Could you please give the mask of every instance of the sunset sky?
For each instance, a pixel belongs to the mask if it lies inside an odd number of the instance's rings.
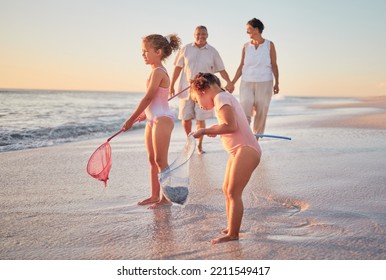
[[[337,0],[312,1],[302,0],[288,1],[284,0],[270,1],[249,0],[229,1],[205,0],[187,1],[173,0],[169,1],[83,0],[0,0],[0,88],[58,89],[112,91],[144,91],[150,68],[144,64],[141,54],[141,41],[144,36],[154,33],[162,34],[177,33],[185,44],[192,43],[194,30],[197,25],[206,25],[209,33],[208,42],[217,49],[222,57],[228,72],[232,79],[240,62],[242,44],[250,39],[246,33],[246,22],[254,17],[259,18],[265,24],[264,37],[273,41],[276,46],[280,76],[280,93],[290,96],[375,96],[386,95],[386,0]],[[164,63],[171,76],[175,53]],[[238,92],[239,82],[234,92]]]

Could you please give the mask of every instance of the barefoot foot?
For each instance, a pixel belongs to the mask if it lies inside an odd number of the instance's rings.
[[[211,240],[212,245],[220,243],[232,241],[239,240],[239,237],[237,236],[231,236],[228,235],[221,237]]]
[[[137,205],[142,205],[140,206],[144,205],[151,204],[155,203],[159,201],[159,198],[149,197],[151,198],[148,198],[144,200],[137,203]]]
[[[200,155],[204,154],[205,152],[202,148],[202,146],[197,146],[196,149],[197,154]]]
[[[164,206],[171,206],[172,204],[171,202],[165,199],[163,199],[155,203],[148,207],[148,209],[154,209]]]

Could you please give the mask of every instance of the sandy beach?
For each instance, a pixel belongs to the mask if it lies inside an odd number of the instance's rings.
[[[149,195],[149,171],[142,130],[132,130],[111,140],[113,163],[107,187],[87,174],[86,165],[91,154],[106,139],[78,142],[49,147],[0,153],[0,260],[62,259],[66,260],[95,259],[105,260],[116,259],[169,259],[287,260],[356,259],[386,260],[386,98],[359,99],[349,104],[314,106],[312,115],[268,118],[266,133],[293,137],[291,141],[262,139],[263,158],[244,192],[244,214],[240,240],[212,246],[208,241],[218,236],[225,225],[225,207],[221,186],[228,156],[223,149],[219,138],[204,138],[205,155],[194,154],[190,163],[190,200],[183,206],[174,205],[153,210],[136,204]],[[170,148],[170,162],[175,158],[184,145],[185,137],[180,123],[176,123]]]

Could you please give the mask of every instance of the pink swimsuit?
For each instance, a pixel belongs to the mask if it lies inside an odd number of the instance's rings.
[[[168,102],[169,89],[167,88],[159,87],[154,97],[151,102],[145,110],[146,117],[148,121],[148,122],[151,126],[155,120],[159,117],[161,117],[165,116],[170,118],[174,121],[174,114],[172,110],[170,110]],[[161,69],[167,73],[167,72],[164,68],[160,67],[156,68],[156,69],[160,68]]]
[[[240,104],[236,98],[231,94],[225,91],[219,93],[215,96],[214,101],[215,109],[216,113],[225,105],[230,105],[235,113],[237,124],[237,129],[234,133],[224,134],[221,135],[221,140],[223,145],[227,152],[234,155],[239,147],[248,146],[256,150],[261,156],[261,149],[259,144],[252,132],[249,125],[245,114]]]

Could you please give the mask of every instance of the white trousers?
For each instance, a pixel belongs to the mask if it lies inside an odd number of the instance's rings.
[[[272,97],[273,87],[273,81],[259,82],[251,82],[241,81],[240,88],[240,103],[249,121],[253,115],[253,111],[255,110],[253,125],[253,133],[264,133],[267,115]]]

